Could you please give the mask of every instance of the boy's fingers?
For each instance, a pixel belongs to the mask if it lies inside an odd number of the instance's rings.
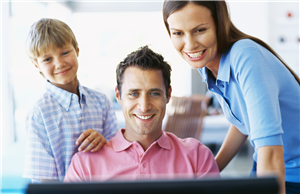
[[[91,130],[93,129],[89,129],[85,131],[79,136],[79,137],[76,141],[76,145],[78,145],[86,139],[86,137],[87,137],[91,134]]]
[[[92,141],[90,143],[86,148],[85,146],[85,150],[84,148],[83,152],[88,152],[93,149],[97,147],[101,141],[101,139],[99,136],[97,137]]]
[[[78,151],[82,151],[85,150],[88,145],[89,144],[93,145],[95,147],[97,144],[94,143],[95,137],[94,137],[90,135],[91,136],[89,136],[86,138],[85,139],[80,146],[78,150]]]
[[[107,142],[105,138],[104,140],[100,141],[100,142],[95,148],[90,151],[92,152],[96,152],[97,151],[104,146],[104,144],[108,143]]]

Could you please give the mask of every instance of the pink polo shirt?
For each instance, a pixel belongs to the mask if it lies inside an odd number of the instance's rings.
[[[130,142],[125,139],[122,132],[126,129],[121,129],[114,138],[110,141],[101,149],[94,153],[85,153],[79,152],[74,155],[63,182],[99,181],[116,180],[158,179],[187,178],[220,177],[220,174],[212,153],[209,149],[197,140],[192,138],[180,139],[171,133],[163,132],[161,137],[157,141],[153,142],[145,152],[138,142]]]

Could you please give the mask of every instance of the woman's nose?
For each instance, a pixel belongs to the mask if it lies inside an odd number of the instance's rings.
[[[193,35],[187,35],[185,39],[185,49],[189,51],[192,51],[198,47],[198,43],[196,39]]]

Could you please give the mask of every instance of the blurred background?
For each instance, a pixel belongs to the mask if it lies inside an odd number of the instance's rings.
[[[30,180],[22,178],[25,148],[25,120],[27,112],[44,92],[45,79],[38,72],[27,56],[25,46],[25,42],[31,25],[42,17],[56,18],[65,22],[71,27],[77,39],[80,48],[78,78],[82,85],[99,90],[106,94],[114,105],[120,128],[124,124],[120,108],[116,103],[114,95],[114,88],[116,84],[115,73],[116,66],[126,55],[142,46],[147,45],[156,52],[161,53],[173,68],[171,80],[173,91],[172,95],[180,97],[197,94],[206,95],[207,90],[199,74],[180,58],[173,47],[163,23],[161,8],[164,1],[121,1],[92,1],[88,2],[78,1],[53,1],[1,1],[1,97],[2,101],[1,108],[1,193],[22,193]],[[255,1],[239,2],[227,1],[233,23],[241,30],[246,33],[257,37],[269,44],[299,76],[299,2],[295,0],[286,2],[274,1]],[[223,140],[229,125],[225,118],[220,114],[210,113],[204,118],[203,129],[200,140],[215,152]],[[221,176],[247,176],[250,172],[252,160],[250,147],[246,144],[241,153],[226,167]]]

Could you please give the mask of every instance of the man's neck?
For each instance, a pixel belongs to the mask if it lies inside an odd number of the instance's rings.
[[[155,134],[147,135],[134,134],[136,135],[126,133],[126,128],[125,131],[123,133],[124,138],[129,141],[132,142],[136,141],[141,145],[145,152],[151,145],[151,144],[160,138],[162,134],[162,130]]]

